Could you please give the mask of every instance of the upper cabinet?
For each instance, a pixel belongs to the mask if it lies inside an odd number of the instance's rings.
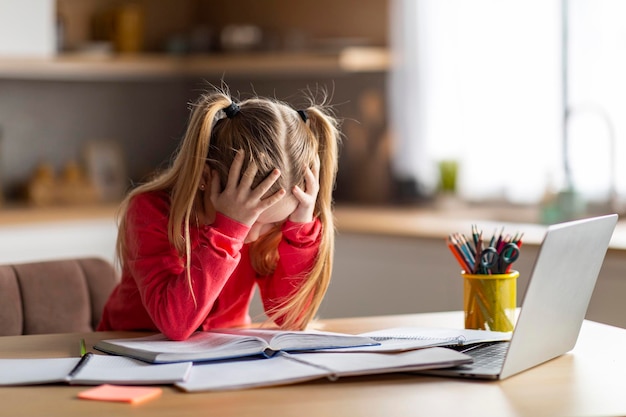
[[[284,0],[242,0],[227,2],[208,0],[56,0],[55,12],[46,11],[49,19],[53,19],[53,42],[58,52],[50,56],[33,56],[26,54],[0,55],[0,79],[89,79],[139,79],[159,77],[189,77],[247,74],[253,73],[257,76],[283,74],[326,74],[384,71],[389,68],[388,41],[388,0],[318,0],[311,2]],[[55,0],[36,0],[45,3]],[[48,35],[50,25],[45,24]]]

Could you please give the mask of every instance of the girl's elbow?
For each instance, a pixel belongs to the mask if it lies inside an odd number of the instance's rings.
[[[193,323],[184,321],[186,320],[166,319],[168,320],[155,320],[155,324],[158,330],[169,339],[175,341],[183,341],[187,339],[194,333],[198,326]]]
[[[175,341],[182,341],[186,340],[194,333],[195,329],[173,328],[168,329],[162,329],[161,332],[169,339]]]

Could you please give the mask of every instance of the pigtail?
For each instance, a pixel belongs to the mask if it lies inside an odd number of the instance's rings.
[[[127,228],[125,214],[129,204],[133,197],[139,194],[159,190],[170,190],[171,207],[168,223],[168,239],[181,255],[185,257],[188,283],[194,303],[196,302],[190,272],[191,255],[190,238],[190,218],[193,211],[193,205],[202,176],[202,171],[205,164],[210,142],[211,134],[218,112],[233,103],[225,91],[201,96],[199,100],[192,104],[192,111],[186,133],[175,155],[170,168],[152,180],[136,188],[129,193],[121,205],[121,209],[118,215],[119,221],[119,230],[116,251],[119,262],[124,258],[127,245],[125,238]],[[181,235],[181,224],[183,229]]]
[[[231,106],[232,102],[225,94],[216,94],[203,97],[192,113],[190,124],[179,152],[174,162],[172,172],[177,172],[172,189],[170,215],[168,226],[168,237],[180,253],[184,253],[186,261],[186,272],[188,283],[194,303],[196,305],[196,300],[191,279],[191,253],[190,220],[194,203],[201,179],[210,144],[211,134],[218,112],[227,106]],[[180,232],[181,223],[183,227],[183,236]]]
[[[189,223],[191,214],[193,210],[193,205],[202,176],[202,172],[205,165],[210,143],[211,134],[218,112],[233,102],[224,94],[204,95],[197,104],[192,113],[188,129],[180,149],[177,155],[171,172],[175,172],[171,195],[171,213],[168,226],[168,235],[170,240],[181,254],[184,253],[189,254],[189,248],[184,248],[189,242]],[[180,224],[185,226],[184,237],[180,234]]]
[[[271,274],[274,271],[279,260],[278,247],[282,237],[282,232],[280,226],[275,226],[270,230],[255,241],[250,244],[250,259],[253,269],[262,276]]]
[[[320,168],[319,179],[320,187],[316,203],[315,215],[319,218],[322,227],[319,250],[317,257],[307,279],[298,292],[275,311],[271,313],[271,317],[281,317],[281,327],[301,329],[305,328],[315,316],[329,286],[333,265],[335,228],[332,208],[333,202],[332,195],[338,168],[338,152],[340,137],[337,120],[320,107],[312,106],[305,110],[307,118],[300,121],[307,124],[313,136],[318,142],[318,153],[320,161]]]

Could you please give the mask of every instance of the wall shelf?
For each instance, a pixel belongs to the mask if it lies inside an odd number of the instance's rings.
[[[390,64],[389,52],[384,48],[347,47],[336,53],[295,52],[291,53],[255,53],[173,56],[154,54],[95,56],[80,54],[64,54],[51,58],[0,58],[0,79],[66,81],[86,81],[147,80],[169,78],[252,75],[256,77],[263,76],[288,75],[333,75],[388,71]]]

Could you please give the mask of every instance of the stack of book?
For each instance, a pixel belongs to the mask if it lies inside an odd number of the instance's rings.
[[[187,341],[171,341],[161,334],[135,338],[102,340],[95,345],[95,349],[106,354],[89,353],[77,358],[0,359],[0,368],[6,371],[0,374],[0,385],[27,385],[51,383],[64,383],[84,385],[114,384],[125,385],[173,384],[186,392],[228,390],[288,384],[324,378],[333,381],[341,377],[400,372],[415,372],[431,369],[459,366],[471,362],[470,357],[444,346],[510,340],[510,333],[475,330],[425,328],[396,328],[356,335],[317,331],[285,331],[261,329],[228,329],[194,333]]]

